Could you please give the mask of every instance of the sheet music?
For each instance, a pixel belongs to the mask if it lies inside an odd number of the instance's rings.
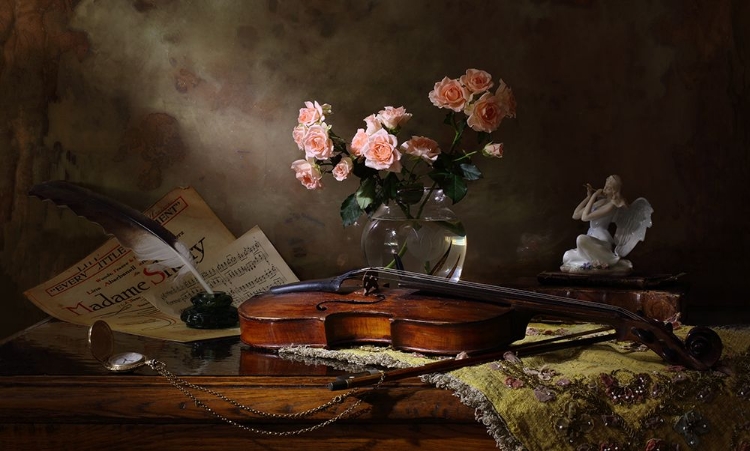
[[[298,280],[261,230],[256,226],[224,249],[214,261],[206,262],[198,267],[202,275],[214,291],[223,291],[233,297],[233,305],[237,306],[254,295],[267,291],[270,287],[296,281]],[[151,301],[158,309],[167,314],[179,317],[180,312],[191,305],[190,299],[196,294],[204,291],[193,277],[182,283],[178,282],[154,292]]]
[[[140,261],[113,237],[92,253],[62,273],[24,293],[36,306],[52,316],[67,322],[90,325],[99,319],[106,320],[113,330],[144,336],[183,342],[238,335],[239,329],[202,330],[189,328],[180,320],[180,311],[191,305],[190,297],[203,290],[191,274],[175,281],[177,270],[154,270],[149,263]],[[255,227],[237,240],[196,192],[189,188],[178,188],[169,193],[144,213],[176,235],[190,250],[198,267],[214,290],[229,292],[236,306],[256,293],[264,291],[274,285],[298,280],[260,229]]]

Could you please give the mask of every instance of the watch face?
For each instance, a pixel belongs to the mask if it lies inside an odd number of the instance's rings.
[[[137,368],[145,363],[145,356],[139,353],[133,352],[125,352],[114,355],[108,359],[112,370],[117,371],[125,371]]]

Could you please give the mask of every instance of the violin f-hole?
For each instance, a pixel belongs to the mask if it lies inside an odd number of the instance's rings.
[[[376,299],[367,301],[348,299],[343,300],[337,299],[331,299],[321,302],[316,305],[316,309],[319,311],[326,311],[328,308],[326,304],[340,304],[363,305],[370,305],[379,303],[385,299],[385,295],[377,295]]]

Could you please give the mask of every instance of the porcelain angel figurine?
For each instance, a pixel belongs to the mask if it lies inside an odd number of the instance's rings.
[[[586,184],[587,194],[574,211],[573,219],[590,222],[587,234],[577,236],[576,248],[566,251],[560,271],[574,273],[601,273],[617,275],[629,274],[633,268],[631,261],[622,258],[629,254],[637,243],[645,239],[646,230],[652,225],[651,216],[653,209],[646,199],[640,197],[629,205],[621,194],[622,181],[618,175],[612,175],[607,178],[603,189],[594,190],[590,184]],[[613,238],[609,229],[613,222],[617,227]]]

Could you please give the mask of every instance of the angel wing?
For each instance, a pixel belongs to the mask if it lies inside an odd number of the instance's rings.
[[[645,239],[647,228],[651,227],[652,223],[651,217],[653,209],[649,202],[644,198],[638,198],[628,206],[618,209],[613,219],[613,221],[617,226],[614,238],[615,244],[615,253],[622,258],[630,253],[637,243]]]

